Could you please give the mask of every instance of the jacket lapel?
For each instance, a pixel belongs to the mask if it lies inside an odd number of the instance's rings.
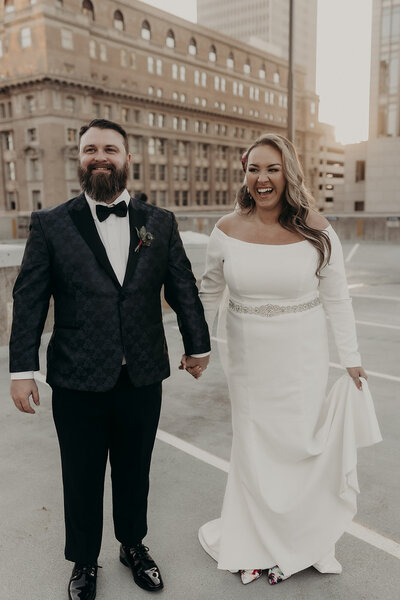
[[[107,256],[105,248],[99,236],[88,204],[84,194],[82,194],[70,203],[68,209],[71,217],[80,234],[94,254],[97,260],[118,287],[121,287]],[[131,234],[131,246],[132,244],[132,232]]]
[[[129,280],[132,276],[136,267],[140,252],[141,251],[135,252],[135,249],[140,241],[135,228],[139,229],[146,224],[145,214],[144,211],[139,209],[138,202],[134,199],[132,197],[128,206],[130,230],[130,244],[128,260],[123,285],[126,285]]]

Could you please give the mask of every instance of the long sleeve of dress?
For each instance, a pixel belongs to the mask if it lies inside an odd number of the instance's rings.
[[[345,272],[343,254],[341,244],[337,235],[330,226],[327,231],[331,242],[332,250],[330,261],[320,272],[323,277],[320,281],[319,286],[320,297],[325,310],[330,320],[336,345],[340,359],[341,365],[345,367],[353,367],[361,365],[361,359],[358,349],[354,315]]]
[[[200,297],[204,308],[206,321],[211,332],[219,305],[222,299],[226,285],[223,272],[224,254],[222,233],[216,226],[211,234],[207,248],[206,263],[206,268],[202,279],[200,291]]]

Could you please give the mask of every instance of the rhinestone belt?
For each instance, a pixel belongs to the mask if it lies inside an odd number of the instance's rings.
[[[281,314],[304,312],[321,304],[320,298],[317,297],[312,300],[307,302],[295,305],[287,306],[272,304],[267,304],[259,306],[252,306],[239,303],[229,299],[229,309],[235,312],[245,314],[255,314],[264,317],[270,317],[277,316]]]

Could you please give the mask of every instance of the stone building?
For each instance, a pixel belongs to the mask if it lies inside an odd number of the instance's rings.
[[[97,117],[109,118],[121,123],[129,134],[133,163],[130,170],[128,187],[131,193],[145,191],[151,203],[179,210],[205,210],[231,206],[242,177],[240,158],[243,151],[259,134],[269,131],[286,135],[287,95],[287,61],[134,0],[0,0],[0,211],[28,211],[61,203],[79,192],[77,173],[77,147],[79,126]],[[303,162],[309,187],[318,195],[318,170],[317,97],[305,87],[305,71],[296,69],[296,144]]]

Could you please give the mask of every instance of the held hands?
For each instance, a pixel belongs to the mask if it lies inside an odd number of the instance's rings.
[[[179,366],[179,370],[187,370],[196,380],[201,376],[203,371],[207,368],[209,361],[209,355],[201,358],[195,358],[191,356],[188,356],[184,354],[181,359],[181,362]]]
[[[30,397],[32,397],[34,404],[38,406],[40,405],[38,388],[34,379],[21,379],[19,380],[12,380],[10,390],[12,398],[16,407],[22,412],[33,414],[36,413],[30,403]]]
[[[361,366],[357,366],[359,367],[353,367],[347,368],[347,371],[352,379],[357,388],[357,389],[361,390],[362,388],[362,383],[359,377],[363,377],[366,381],[368,378],[364,370]]]

